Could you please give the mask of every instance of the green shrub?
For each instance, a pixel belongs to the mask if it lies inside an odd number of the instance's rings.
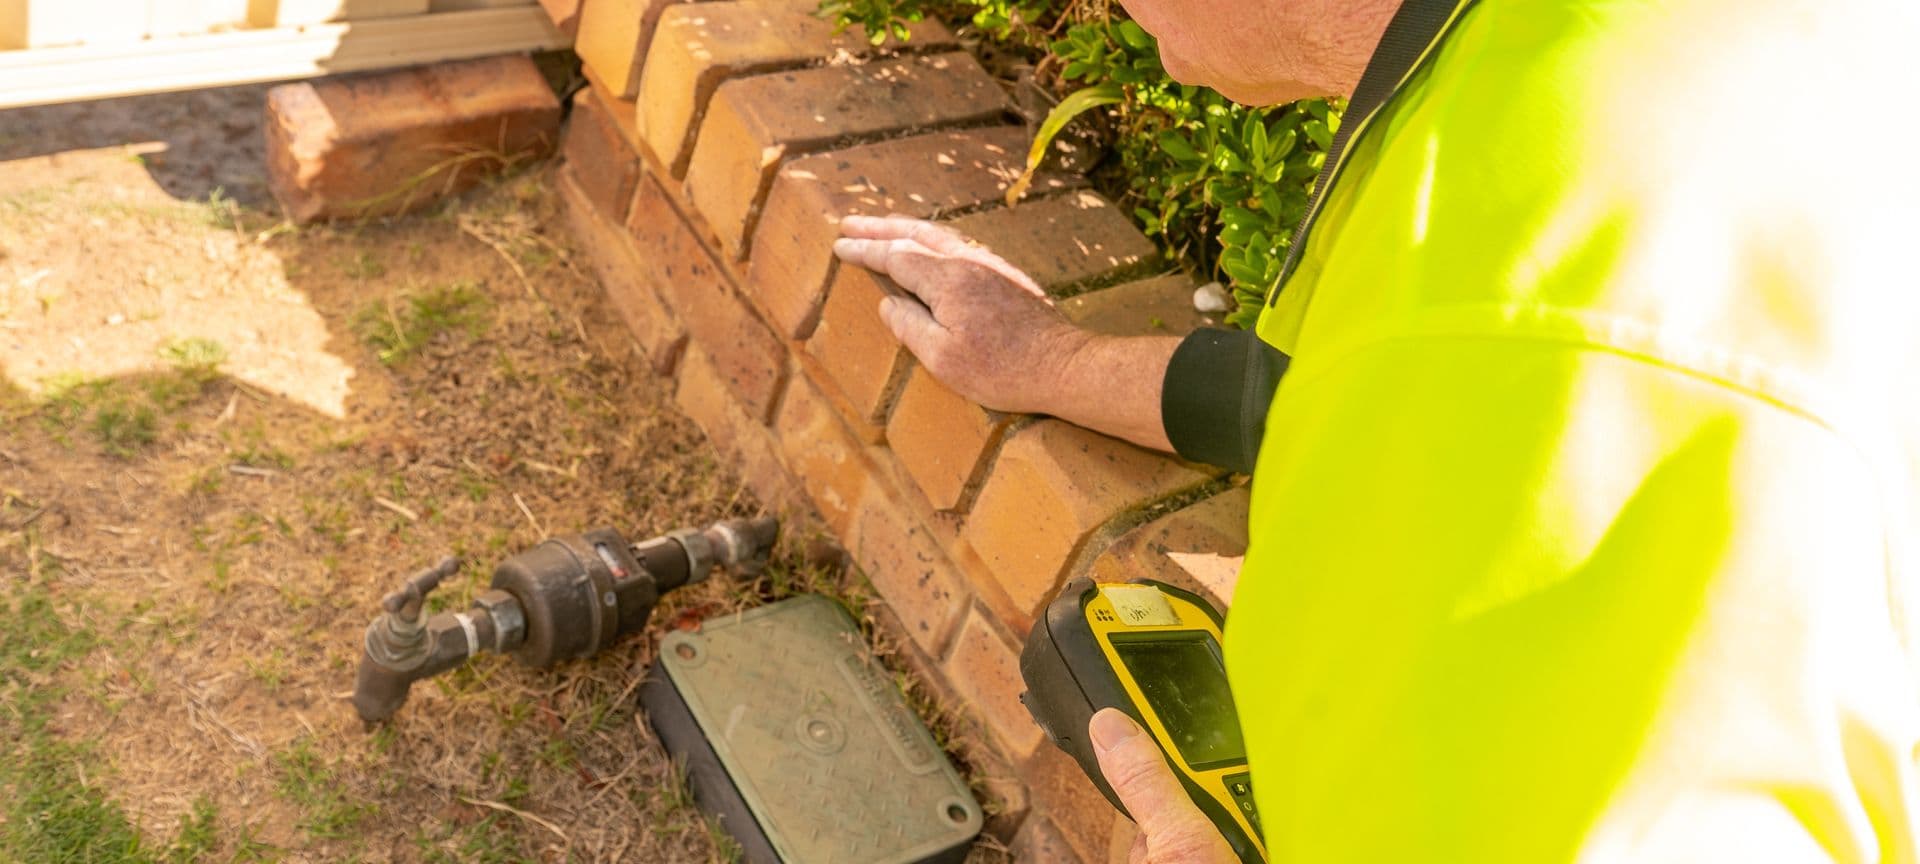
[[[1041,44],[1040,25],[1057,17],[1057,7],[1066,4],[1052,0],[895,0],[822,0],[819,14],[843,26],[858,25],[864,28],[874,45],[882,44],[889,38],[902,41],[908,38],[908,24],[924,19],[929,12],[942,19],[965,20],[977,29],[1001,41],[1013,40]]]
[[[905,24],[933,13],[964,17],[996,40],[1043,47],[1053,57],[1039,67],[1057,69],[1062,88],[1077,88],[1042,126],[1035,150],[1038,155],[1074,114],[1094,111],[1112,135],[1112,157],[1094,172],[1115,192],[1145,232],[1200,271],[1231,286],[1240,307],[1226,319],[1232,326],[1248,326],[1257,318],[1268,290],[1274,285],[1340,119],[1338,102],[1312,100],[1267,108],[1241,107],[1210,89],[1174,83],[1162,68],[1154,39],[1133,21],[1114,16],[1069,22],[1061,39],[1047,43],[1043,27],[1056,27],[1065,0],[825,0],[821,12],[843,25],[860,24],[878,38],[904,38]]]

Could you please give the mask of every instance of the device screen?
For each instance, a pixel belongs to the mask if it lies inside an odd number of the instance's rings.
[[[1223,665],[1212,639],[1204,634],[1171,638],[1113,640],[1113,647],[1143,693],[1146,701],[1173,739],[1181,757],[1196,770],[1245,760],[1244,745]]]

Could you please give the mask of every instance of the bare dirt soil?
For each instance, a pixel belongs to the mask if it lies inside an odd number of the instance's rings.
[[[435,603],[464,607],[499,559],[548,535],[613,524],[635,539],[758,509],[652,375],[569,243],[545,168],[536,167],[426,213],[387,223],[296,229],[281,222],[265,192],[259,140],[260,87],[0,113],[0,861],[712,861],[730,854],[698,815],[631,700],[656,638],[632,638],[598,658],[539,673],[494,656],[419,687],[396,721],[369,732],[346,704],[361,637],[380,596],[411,571],[452,552],[468,562]],[[773,569],[754,585],[710,583],[671,596],[655,624],[815,588],[865,603],[858,577],[802,561],[805,527],[794,526]]]

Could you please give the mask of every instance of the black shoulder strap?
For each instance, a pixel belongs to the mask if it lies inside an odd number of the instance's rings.
[[[1363,132],[1377,113],[1424,60],[1461,13],[1475,0],[1405,0],[1396,12],[1382,36],[1343,115],[1340,130],[1336,133],[1300,225],[1296,227],[1280,276],[1268,294],[1268,305],[1272,304],[1296,266],[1305,244],[1305,237],[1339,171],[1353,137]]]

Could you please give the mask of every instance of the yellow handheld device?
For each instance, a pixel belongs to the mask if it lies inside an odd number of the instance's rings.
[[[1223,622],[1219,613],[1195,594],[1157,582],[1099,583],[1077,578],[1068,584],[1032,630],[1021,656],[1021,671],[1027,690],[1020,698],[1036,721],[1060,749],[1071,755],[1116,808],[1126,810],[1104,778],[1086,732],[1093,713],[1111,706],[1127,713],[1155,739],[1195,804],[1211,819],[1243,862],[1266,861],[1242,736],[1226,678],[1220,647]]]

